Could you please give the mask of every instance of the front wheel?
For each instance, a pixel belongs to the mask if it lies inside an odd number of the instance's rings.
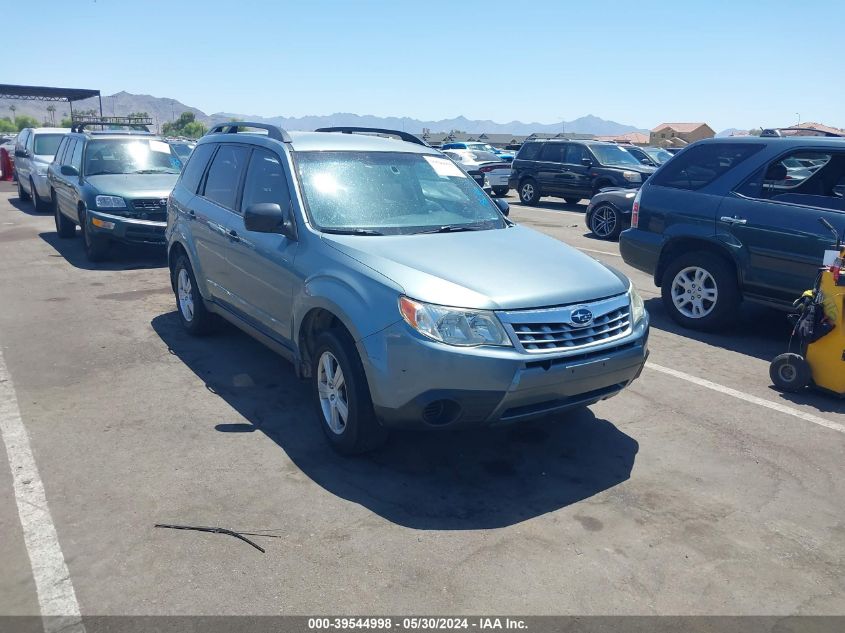
[[[793,353],[786,353],[780,355],[773,360],[770,365],[770,377],[775,387],[784,392],[796,392],[801,390],[808,386],[811,380],[812,374],[810,366],[807,362],[801,355]]]
[[[698,251],[680,255],[668,264],[662,278],[661,290],[663,302],[672,319],[684,327],[701,330],[715,330],[725,325],[730,319],[735,317],[740,300],[740,296],[735,271],[723,258],[708,252]]]
[[[593,234],[597,237],[604,240],[614,240],[618,238],[622,228],[622,218],[618,211],[612,206],[608,204],[601,204],[594,208],[590,216],[589,223],[589,227]]]
[[[73,238],[75,234],[76,225],[69,219],[61,213],[57,200],[55,196],[55,191],[51,195],[51,201],[53,206],[54,218],[57,233],[60,238]]]
[[[49,210],[48,205],[39,195],[33,180],[30,178],[31,196],[36,211],[43,212],[41,211]]]
[[[494,195],[498,197],[505,197],[508,193],[510,188],[506,187],[494,187],[493,190]]]
[[[18,179],[17,184],[17,193],[19,200],[24,201],[30,201],[30,195],[25,192],[22,186],[20,179]]]
[[[84,241],[84,248],[87,259],[93,263],[100,262],[107,258],[109,247],[109,239],[103,236],[95,235],[89,225],[87,218],[83,212],[80,216]]]
[[[522,203],[530,206],[534,206],[540,201],[540,192],[539,187],[534,180],[529,179],[522,182],[519,187],[519,196]]]
[[[569,197],[564,197],[564,201],[568,204],[571,205],[575,205],[579,203],[581,199],[582,198],[578,197],[568,196]]]
[[[329,442],[336,451],[346,455],[359,454],[376,448],[386,440],[387,432],[376,419],[366,378],[361,361],[352,338],[344,331],[335,329],[322,332],[317,338],[312,360],[312,385],[317,411],[323,431]]]

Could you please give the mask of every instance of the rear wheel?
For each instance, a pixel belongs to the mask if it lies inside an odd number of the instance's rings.
[[[581,199],[580,197],[566,196],[568,197],[564,197],[564,199],[567,204],[574,205],[579,203]]]
[[[55,196],[55,192],[51,192],[51,203],[53,207],[55,225],[57,233],[60,238],[71,238],[75,236],[76,225],[72,221],[62,214]]]
[[[18,179],[17,184],[17,194],[20,201],[26,201],[30,200],[30,195],[25,192],[22,186],[20,179]]]
[[[594,208],[590,216],[589,222],[589,226],[594,235],[601,239],[608,240],[614,240],[618,238],[622,228],[622,218],[618,211],[610,204],[600,204]]]
[[[509,187],[494,187],[493,189],[493,193],[498,197],[503,197],[507,195],[509,191]]]
[[[214,323],[214,315],[207,310],[200,294],[192,268],[186,254],[180,254],[172,270],[173,284],[180,320],[185,330],[193,336],[203,336],[212,330]]]
[[[735,272],[729,264],[719,256],[703,251],[681,254],[668,264],[662,278],[661,290],[663,302],[671,317],[682,326],[702,330],[713,330],[725,325],[735,315],[740,301],[740,297]]]
[[[334,329],[319,333],[314,349],[312,371],[312,385],[317,411],[324,433],[332,447],[341,454],[359,454],[376,448],[386,440],[387,432],[376,419],[366,378],[361,361],[351,337],[344,330]]]
[[[536,205],[540,199],[540,192],[538,184],[532,179],[527,179],[522,182],[519,187],[519,196],[522,203],[531,206]]]
[[[30,178],[31,195],[34,205],[36,211],[44,211],[48,210],[48,204],[40,197],[36,188],[33,180]]]
[[[109,248],[109,238],[94,234],[89,225],[86,215],[82,212],[80,216],[82,230],[84,241],[84,248],[86,256],[89,261],[94,263],[103,261],[107,257]]]
[[[773,360],[770,365],[770,377],[775,387],[784,392],[796,392],[801,390],[808,386],[810,382],[812,374],[810,366],[807,362],[801,355],[793,353],[786,353],[780,355]]]

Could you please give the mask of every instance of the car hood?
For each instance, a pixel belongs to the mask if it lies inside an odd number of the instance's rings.
[[[566,244],[525,227],[514,226],[506,229],[437,234],[398,236],[356,236],[323,234],[323,239],[333,247],[394,281],[412,298],[436,304],[479,309],[525,309],[586,302],[623,293],[628,289],[628,281],[624,276]]]
[[[129,198],[159,197],[163,198],[169,195],[178,179],[179,174],[102,174],[86,177],[87,182],[95,188],[102,194],[119,196]]]

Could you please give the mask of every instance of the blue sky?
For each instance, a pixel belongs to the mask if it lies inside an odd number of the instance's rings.
[[[37,17],[31,20],[34,4],[14,1],[4,8],[3,45],[13,63],[3,65],[0,82],[98,88],[107,95],[121,90],[174,98],[205,111],[295,116],[341,112],[437,119],[464,115],[468,118],[549,123],[589,114],[647,128],[664,121],[708,121],[715,129],[781,125],[812,120],[845,127],[845,3],[838,0],[793,2],[661,1],[433,0],[422,2],[399,0],[206,1],[44,0],[37,3]]]

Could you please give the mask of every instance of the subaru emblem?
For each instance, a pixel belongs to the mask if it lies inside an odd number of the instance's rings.
[[[570,315],[570,321],[573,326],[578,327],[585,327],[592,323],[594,317],[592,312],[587,307],[580,307],[573,310]]]
[[[167,204],[167,199],[163,198],[159,200],[159,205],[162,206],[166,206]]]

